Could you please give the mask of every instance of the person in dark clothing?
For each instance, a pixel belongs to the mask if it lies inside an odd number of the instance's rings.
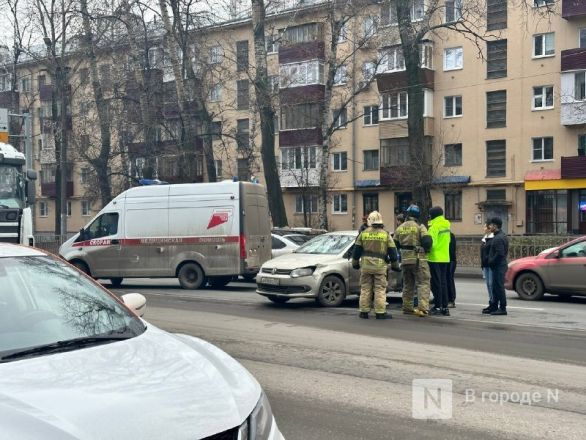
[[[485,224],[484,235],[481,241],[480,256],[482,272],[486,283],[488,293],[489,305],[481,311],[484,314],[489,314],[493,311],[492,308],[492,303],[494,303],[494,299],[492,291],[492,272],[488,264],[488,255],[491,242],[494,236],[491,230],[488,220]]]
[[[359,229],[359,234],[361,233],[368,228],[368,215],[364,215],[362,218],[363,223],[362,224]]]
[[[450,266],[447,273],[448,304],[448,308],[455,308],[456,293],[455,278],[455,273],[457,265],[456,244],[456,238],[452,231],[450,233],[450,243],[449,248],[450,262]]]
[[[504,280],[508,265],[507,257],[509,245],[508,238],[505,233],[501,230],[502,226],[502,221],[499,217],[495,217],[490,220],[490,228],[494,235],[488,250],[488,266],[492,272],[492,284],[493,302],[491,305],[491,315],[507,315],[506,305],[507,306],[505,287],[504,289]]]

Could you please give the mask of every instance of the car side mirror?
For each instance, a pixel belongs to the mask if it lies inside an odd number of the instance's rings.
[[[552,251],[551,257],[557,259],[559,259],[561,257],[560,252],[561,251],[557,250],[553,252]]]
[[[143,317],[146,307],[146,298],[142,294],[136,293],[131,293],[127,294],[123,294],[121,298],[124,304],[139,317]]]

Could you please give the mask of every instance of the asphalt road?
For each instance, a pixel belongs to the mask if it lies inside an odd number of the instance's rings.
[[[129,280],[117,292],[139,292],[148,297],[146,319],[165,330],[190,334],[214,343],[239,360],[255,375],[269,396],[279,427],[288,440],[413,439],[443,439],[544,438],[585,439],[586,433],[586,298],[561,299],[553,296],[541,302],[520,302],[512,292],[509,296],[509,317],[481,316],[487,298],[482,280],[458,280],[457,308],[452,310],[452,316],[423,319],[399,314],[400,301],[396,295],[389,298],[389,309],[395,318],[389,321],[359,320],[356,311],[357,299],[349,299],[338,309],[319,308],[310,300],[300,300],[277,306],[254,294],[254,284],[233,283],[221,290],[184,291],[175,280]],[[412,395],[414,378],[451,380],[453,402],[449,406],[444,392],[442,408],[450,418],[443,420],[421,420],[413,418],[413,407],[421,410],[423,403]],[[434,400],[428,400],[428,408],[433,408]]]

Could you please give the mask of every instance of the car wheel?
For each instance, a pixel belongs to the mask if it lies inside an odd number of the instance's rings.
[[[519,297],[524,300],[539,300],[543,298],[544,294],[544,288],[543,283],[538,275],[534,273],[530,272],[526,272],[521,274],[517,279],[515,283],[515,289]]]
[[[232,277],[230,276],[224,276],[222,277],[217,277],[211,278],[209,279],[209,283],[212,288],[220,288],[224,287],[232,281]]]
[[[180,284],[183,289],[188,289],[192,290],[199,289],[204,283],[205,279],[203,271],[199,265],[195,263],[186,263],[179,269],[178,277]]]
[[[316,301],[322,306],[327,307],[336,307],[342,304],[346,296],[346,290],[344,282],[339,278],[337,276],[329,275],[321,283]]]
[[[290,298],[279,296],[267,296],[268,299],[273,302],[277,304],[282,304],[287,303],[290,299]]]
[[[79,270],[89,276],[91,276],[91,274],[89,268],[85,262],[77,260],[75,262],[74,260],[71,264]]]
[[[115,278],[110,278],[110,280],[112,287],[117,288],[121,286],[123,281],[123,278],[121,277],[113,277]]]

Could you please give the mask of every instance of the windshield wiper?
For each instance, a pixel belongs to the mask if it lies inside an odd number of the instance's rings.
[[[39,355],[55,353],[67,351],[78,348],[129,339],[137,335],[133,333],[122,333],[124,334],[103,335],[77,338],[75,339],[60,341],[23,350],[19,350],[3,356],[0,359],[0,363],[22,358],[33,357]]]

